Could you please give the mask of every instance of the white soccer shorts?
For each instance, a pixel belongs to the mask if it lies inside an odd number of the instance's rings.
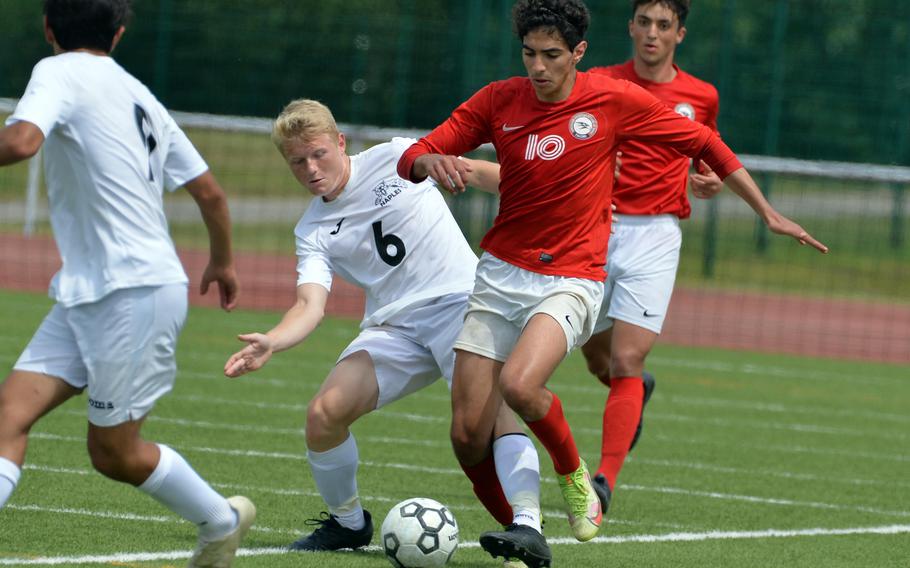
[[[14,369],[39,373],[59,378],[75,388],[88,390],[88,420],[97,427],[113,426],[145,416],[152,408],[157,400],[172,389],[176,374],[175,351],[179,334],[185,322],[187,310],[187,286],[183,284],[129,288],[114,291],[97,302],[65,308],[58,304],[54,305],[15,364]]]
[[[366,351],[372,359],[378,384],[379,393],[377,409],[431,384],[441,377],[445,379],[450,390],[454,366],[454,353],[453,344],[461,329],[467,302],[467,293],[445,295],[421,306],[406,309],[381,325],[366,328],[355,338],[339,356],[338,361],[358,351]]]
[[[531,317],[539,313],[550,315],[562,327],[566,340],[566,353],[585,342],[592,334],[594,320],[603,295],[603,283],[594,280],[541,274],[520,268],[484,252],[478,265],[474,290],[469,301],[463,329],[454,347],[501,362],[505,361],[517,343],[521,333]]]
[[[599,333],[612,327],[614,319],[635,325],[659,334],[661,330],[670,303],[679,261],[682,238],[678,218],[673,215],[641,216],[613,215],[613,233],[610,238],[606,265],[607,277],[603,302],[593,332]]]

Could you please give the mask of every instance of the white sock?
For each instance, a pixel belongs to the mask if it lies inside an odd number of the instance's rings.
[[[513,523],[525,525],[541,532],[540,493],[540,469],[537,451],[529,437],[523,434],[507,434],[495,440],[493,444],[493,451],[496,470],[505,495],[513,510]]]
[[[0,457],[0,508],[2,508],[11,495],[15,488],[21,475],[21,471],[18,465],[6,458]]]
[[[237,515],[225,498],[218,493],[192,469],[182,456],[167,446],[159,443],[160,459],[156,468],[146,481],[138,488],[180,516],[199,527],[199,535],[203,540],[212,541],[222,538],[234,530],[238,522]]]
[[[339,524],[354,531],[364,527],[366,523],[357,492],[356,476],[359,460],[358,449],[354,438],[351,433],[342,444],[324,452],[307,451],[307,456],[316,485],[327,505],[330,513],[336,516]]]

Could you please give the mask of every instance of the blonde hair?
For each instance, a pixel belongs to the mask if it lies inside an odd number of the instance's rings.
[[[289,103],[274,121],[271,138],[279,151],[284,152],[284,142],[291,140],[308,140],[322,134],[327,134],[338,141],[339,133],[334,117],[328,107],[318,101],[307,99],[298,99]]]

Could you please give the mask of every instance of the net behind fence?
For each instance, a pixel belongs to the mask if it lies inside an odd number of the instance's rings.
[[[799,222],[832,249],[823,256],[788,239],[767,234],[750,209],[728,190],[710,202],[694,200],[692,218],[683,222],[683,251],[676,289],[661,341],[671,343],[910,363],[910,247],[906,233],[910,212],[905,204],[910,168],[788,159],[747,155],[742,162],[759,178],[775,208]],[[243,288],[242,307],[253,309],[284,310],[294,302],[296,281],[293,228],[308,203],[308,193],[299,187],[269,140],[270,119],[183,113],[174,113],[229,193],[239,269]],[[33,187],[29,192],[29,163],[0,169],[0,288],[42,291],[59,265],[36,168],[31,167]],[[193,201],[180,190],[165,200],[171,231],[192,280],[197,281],[207,259],[207,237]],[[475,247],[495,215],[497,204],[493,196],[471,191],[448,201],[467,237]],[[398,136],[419,136],[423,132],[342,124],[353,151]],[[363,311],[363,297],[358,289],[337,280],[328,307],[329,313],[357,318]],[[195,304],[215,306],[214,298],[194,297]],[[0,114],[11,111],[13,100],[1,100]]]

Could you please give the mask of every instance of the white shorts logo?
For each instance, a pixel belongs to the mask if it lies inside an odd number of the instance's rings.
[[[526,148],[525,159],[529,161],[539,157],[544,160],[553,160],[559,157],[565,151],[565,140],[561,137],[557,135],[548,135],[541,139],[537,134],[533,134],[528,137],[528,142]]]
[[[695,111],[692,105],[688,103],[683,102],[678,104],[674,107],[675,112],[691,120],[695,120]]]
[[[576,114],[571,118],[569,128],[574,138],[581,140],[585,140],[594,136],[598,128],[598,124],[596,118],[591,114],[582,112]]]

